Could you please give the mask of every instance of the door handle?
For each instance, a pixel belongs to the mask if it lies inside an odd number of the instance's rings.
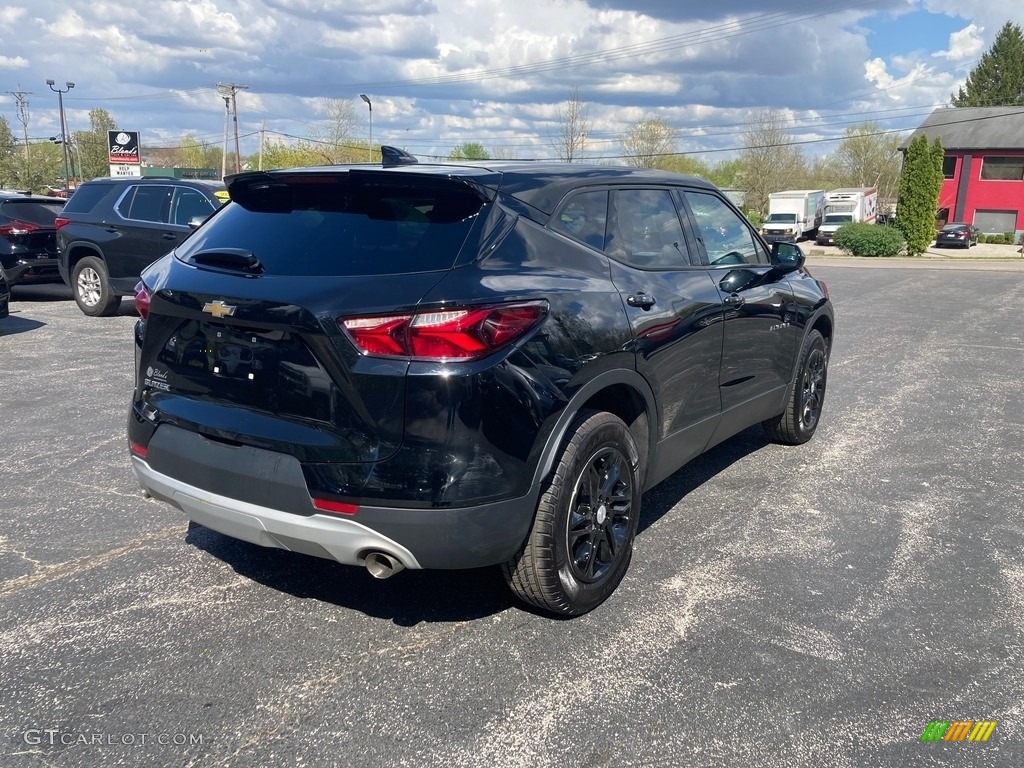
[[[626,302],[629,306],[638,307],[646,311],[650,309],[656,302],[654,297],[647,294],[642,291],[636,293],[627,297]]]
[[[740,307],[745,303],[745,299],[739,294],[734,293],[724,297],[724,304],[730,307]]]
[[[177,235],[173,233],[165,232],[162,235],[163,238],[168,240],[172,240],[177,238]]]
[[[116,233],[118,231],[116,227],[108,226],[104,228],[106,232],[112,233]]]

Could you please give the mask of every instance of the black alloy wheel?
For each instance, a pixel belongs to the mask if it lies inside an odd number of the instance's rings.
[[[595,583],[606,577],[613,567],[619,554],[627,545],[633,515],[631,474],[628,460],[618,446],[605,446],[588,460],[579,479],[570,502],[566,546],[573,575],[583,583]]]
[[[532,528],[519,553],[502,567],[508,585],[519,598],[547,612],[567,616],[583,615],[603,602],[622,581],[629,564],[640,511],[642,472],[637,447],[629,428],[615,415],[604,412],[583,411],[575,418],[550,482],[539,501]]]
[[[802,347],[796,376],[787,398],[785,410],[775,418],[761,423],[770,440],[781,444],[796,445],[806,442],[813,436],[821,417],[827,385],[828,347],[820,332],[813,329],[806,338]]]

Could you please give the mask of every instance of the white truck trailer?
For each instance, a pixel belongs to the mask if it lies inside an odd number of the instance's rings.
[[[814,236],[823,219],[825,190],[789,190],[769,194],[768,216],[763,223],[761,233],[768,242],[783,241],[797,242],[801,239]]]
[[[825,196],[825,215],[816,237],[817,244],[822,245],[832,244],[836,230],[845,224],[861,222],[874,223],[877,218],[877,206],[878,194],[876,188],[841,188],[827,192]]]

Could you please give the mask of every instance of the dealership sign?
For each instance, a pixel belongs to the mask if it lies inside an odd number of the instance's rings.
[[[141,176],[141,164],[139,136],[139,132],[123,131],[108,131],[108,138],[110,173],[111,176]]]

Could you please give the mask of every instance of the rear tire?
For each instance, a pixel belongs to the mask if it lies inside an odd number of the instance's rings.
[[[582,615],[601,604],[620,583],[629,565],[640,509],[642,472],[636,443],[627,426],[617,416],[604,412],[583,411],[574,420],[551,481],[539,500],[533,524],[523,547],[513,559],[503,565],[503,573],[512,591],[522,600],[548,612],[566,616]]]
[[[81,259],[74,265],[71,282],[75,300],[82,312],[88,316],[101,317],[114,315],[121,304],[121,297],[115,294],[110,284],[107,270],[103,261],[99,258],[90,256]]]
[[[799,359],[798,371],[788,396],[785,410],[778,417],[761,422],[765,432],[772,441],[783,444],[796,445],[807,442],[813,435],[819,422],[827,384],[828,348],[820,332],[812,330],[805,339]]]

